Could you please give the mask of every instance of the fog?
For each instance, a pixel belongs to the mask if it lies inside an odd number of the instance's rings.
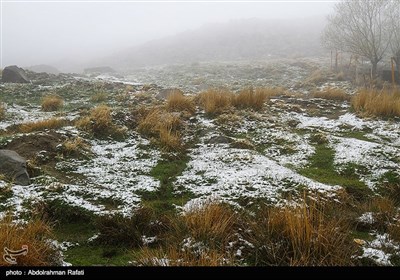
[[[277,2],[231,2],[227,3],[195,2],[131,2],[127,1],[115,2],[93,2],[87,1],[83,2],[75,1],[64,2],[50,1],[25,1],[21,2],[4,0],[1,4],[1,67],[16,64],[22,66],[29,66],[37,64],[48,64],[53,65],[64,71],[74,70],[83,65],[92,64],[97,59],[114,55],[125,50],[142,44],[148,41],[162,38],[189,30],[195,30],[209,23],[223,23],[232,20],[257,18],[270,20],[277,19],[298,19],[319,16],[325,16],[331,12],[334,3],[332,1],[308,2],[299,1]]]

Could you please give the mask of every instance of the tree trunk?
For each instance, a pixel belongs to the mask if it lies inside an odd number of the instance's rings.
[[[396,66],[396,71],[399,72],[400,72],[400,56],[395,56],[394,59]]]
[[[371,74],[372,77],[370,78],[374,79],[377,78],[377,68],[378,62],[379,61],[373,60],[371,62],[372,65]]]

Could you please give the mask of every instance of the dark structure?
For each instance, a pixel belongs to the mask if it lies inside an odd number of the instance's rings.
[[[20,68],[15,65],[11,65],[13,66],[9,66],[5,67],[2,73],[2,80],[0,80],[4,83],[28,83],[30,82],[24,70],[25,69]]]

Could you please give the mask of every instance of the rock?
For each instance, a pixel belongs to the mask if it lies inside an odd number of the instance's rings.
[[[116,71],[112,68],[108,66],[103,66],[99,67],[95,67],[89,68],[84,69],[84,74],[107,74],[116,73]]]
[[[207,144],[221,144],[225,143],[227,144],[232,142],[233,140],[231,138],[224,136],[220,135],[222,136],[215,136],[210,138],[207,142]]]
[[[16,184],[21,185],[30,185],[30,180],[29,176],[27,172],[26,164],[26,160],[19,155],[19,154],[14,151],[10,150],[0,150],[0,174],[5,175],[7,179],[12,181]]]
[[[9,66],[5,67],[2,73],[2,82],[5,83],[28,83],[30,82],[25,73],[24,69],[18,67],[14,65],[13,66]]]

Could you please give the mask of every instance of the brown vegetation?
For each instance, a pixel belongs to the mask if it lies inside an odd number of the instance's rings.
[[[49,129],[55,129],[60,128],[66,125],[66,121],[64,119],[58,118],[49,118],[51,119],[37,121],[35,122],[31,122],[25,123],[20,125],[18,130],[23,133],[27,133],[35,131],[39,131]]]
[[[46,112],[55,111],[56,111],[62,108],[64,103],[63,99],[60,97],[56,95],[50,95],[43,97],[41,105],[42,110]]]
[[[357,95],[352,98],[352,105],[355,111],[365,115],[369,115],[385,117],[389,117],[400,116],[400,91],[398,90],[394,91],[386,89],[380,91],[374,90],[363,89],[358,92]]]
[[[117,138],[123,138],[127,132],[122,128],[117,126],[113,123],[112,112],[111,108],[106,105],[99,105],[91,110],[88,116],[81,118],[76,122],[76,126],[81,129],[92,134],[96,137],[104,137],[109,136]]]
[[[0,103],[0,121],[4,119],[5,119],[6,113],[6,109],[3,103]]]
[[[0,244],[1,248],[7,248],[13,250],[20,250],[24,245],[28,246],[28,252],[24,255],[15,256],[17,265],[22,266],[36,266],[59,265],[59,253],[49,244],[48,239],[52,237],[51,230],[48,224],[40,220],[35,219],[22,226],[14,223],[10,217],[4,217],[0,222]],[[2,258],[0,258],[0,266],[9,266],[11,265]]]
[[[345,101],[349,101],[351,98],[351,96],[347,94],[346,93],[343,89],[329,87],[312,93],[312,97],[316,98],[320,98],[332,100]]]
[[[171,112],[179,112],[184,111],[188,112],[192,114],[195,112],[195,105],[192,98],[185,96],[179,91],[175,91],[170,94],[169,94],[167,98],[167,102],[166,107],[167,105],[167,110]]]

